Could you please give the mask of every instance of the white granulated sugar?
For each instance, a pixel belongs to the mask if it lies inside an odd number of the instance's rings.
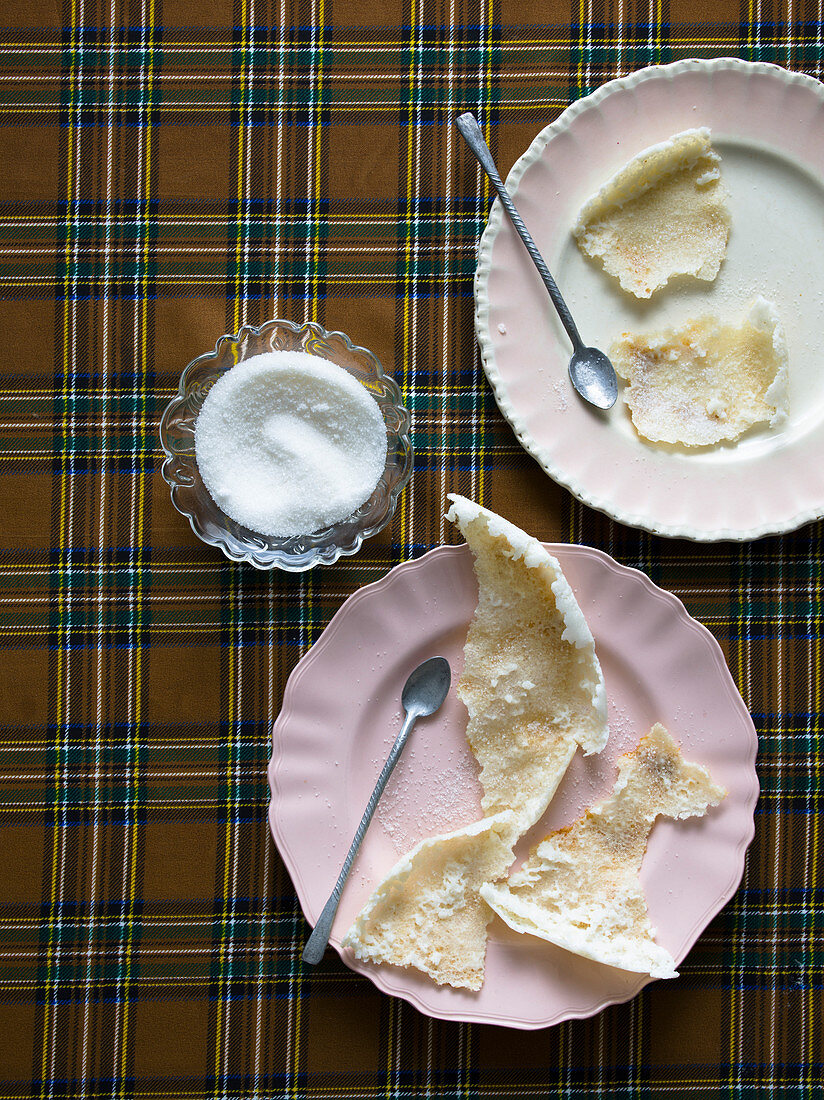
[[[557,400],[556,407],[558,411],[563,412],[567,410],[569,406],[566,394],[563,387],[560,382],[556,381],[551,384]]]
[[[638,730],[644,726],[644,722],[636,720],[630,713],[626,706],[619,705],[612,696],[608,705],[610,736],[611,744],[619,754],[630,750],[638,742]]]
[[[462,747],[449,754],[449,763],[433,760],[428,753],[408,748],[393,774],[379,803],[376,816],[398,854],[403,856],[424,837],[448,831],[478,819],[481,815],[480,804],[481,791],[477,776],[478,768],[467,748]]]
[[[342,368],[322,358],[302,352],[270,352],[251,357],[230,369],[209,390],[195,425],[196,461],[205,486],[219,507],[234,520],[266,536],[287,537],[314,532],[346,518],[370,497],[385,467],[387,447],[386,430],[381,410],[369,391]]]

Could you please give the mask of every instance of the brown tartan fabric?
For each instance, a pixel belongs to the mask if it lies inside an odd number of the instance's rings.
[[[718,1095],[822,1096],[821,700],[821,524],[753,544],[701,546],[631,531],[579,505],[531,462],[498,411],[479,366],[472,326],[472,272],[490,193],[449,124],[465,108],[488,124],[493,151],[504,170],[567,104],[617,74],[679,57],[729,55],[768,60],[820,76],[823,52],[820,6],[702,2],[570,4],[316,0],[6,0],[0,80],[0,324],[5,350],[0,396],[0,506],[3,654],[0,663],[0,1097],[488,1097]],[[267,828],[269,732],[288,674],[349,593],[456,534],[440,520],[445,492],[471,494],[543,539],[591,543],[675,592],[719,640],[759,729],[762,794],[742,889],[700,938],[676,983],[654,983],[629,1004],[537,1033],[434,1021],[379,993],[330,954],[315,972],[300,967],[307,928]],[[414,414],[415,474],[392,524],[356,557],[301,577],[237,567],[200,543],[169,502],[156,426],[184,365],[224,333],[277,316],[343,329],[393,371]]]

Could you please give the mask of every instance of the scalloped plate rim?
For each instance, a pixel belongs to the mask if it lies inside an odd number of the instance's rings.
[[[816,506],[803,509],[781,523],[768,521],[745,528],[719,527],[703,530],[688,524],[670,524],[659,522],[649,515],[618,507],[610,500],[587,491],[577,478],[565,473],[561,465],[532,437],[509,399],[505,382],[497,367],[492,336],[488,322],[490,303],[486,287],[492,264],[492,248],[504,220],[503,210],[497,197],[493,203],[478,245],[476,269],[473,282],[475,301],[475,330],[483,367],[499,408],[521,444],[549,476],[583,503],[626,525],[669,538],[683,538],[698,542],[745,541],[796,531],[801,525],[824,518],[824,499]],[[697,58],[683,59],[663,65],[651,65],[604,83],[592,92],[567,106],[557,119],[543,128],[513,165],[505,181],[514,196],[525,172],[540,156],[551,139],[569,129],[578,115],[597,106],[604,97],[631,90],[639,84],[664,74],[672,77],[702,69],[708,72],[739,69],[779,78],[785,83],[802,85],[818,96],[824,106],[824,85],[810,75],[789,70],[772,63],[725,56],[707,59]]]
[[[711,656],[733,706],[745,720],[750,732],[749,751],[741,764],[750,770],[745,802],[751,811],[747,829],[742,833],[730,863],[731,873],[727,888],[707,905],[689,932],[686,945],[676,959],[676,965],[687,955],[707,925],[727,903],[736,891],[743,876],[746,852],[755,834],[754,811],[760,792],[755,764],[758,748],[758,737],[750,714],[736,685],[719,644],[711,632],[688,612],[679,597],[657,585],[641,570],[623,565],[601,550],[577,544],[542,543],[552,553],[571,553],[596,559],[611,572],[628,575],[651,596],[668,607],[681,623],[697,636]],[[299,660],[288,679],[280,711],[272,727],[272,752],[267,770],[270,792],[268,815],[270,830],[292,881],[303,913],[311,926],[318,918],[307,898],[307,889],[301,874],[299,862],[294,856],[276,818],[276,800],[279,794],[278,777],[283,757],[278,748],[277,731],[288,720],[292,702],[306,676],[345,624],[349,611],[359,603],[378,597],[407,573],[424,569],[436,557],[471,555],[466,544],[438,546],[417,558],[397,565],[381,578],[357,590],[337,610],[319,638]],[[637,984],[624,995],[601,999],[577,1011],[561,1011],[549,1017],[538,1019],[513,1018],[509,1015],[469,1014],[460,1008],[453,1011],[435,1009],[421,1000],[415,992],[394,983],[392,979],[398,968],[373,966],[359,962],[335,937],[329,941],[348,968],[368,978],[383,992],[402,998],[426,1015],[439,1019],[506,1026],[522,1030],[535,1030],[557,1024],[566,1020],[587,1018],[614,1004],[626,1003],[654,979],[641,974]]]

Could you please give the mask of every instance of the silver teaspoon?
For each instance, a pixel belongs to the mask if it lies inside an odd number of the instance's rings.
[[[442,704],[450,687],[451,677],[450,666],[445,658],[438,656],[421,663],[409,676],[402,691],[402,706],[405,713],[405,719],[385,763],[365,810],[331,895],[325,905],[305,946],[302,957],[304,962],[314,965],[320,962],[326,949],[343,888],[356,855],[390,775],[403,749],[408,736],[417,719],[433,714]]]
[[[546,264],[515,206],[497,170],[493,159],[476,119],[470,112],[458,117],[456,124],[461,134],[495,188],[506,211],[523,242],[543,281],[573,346],[573,354],[569,364],[569,373],[573,386],[583,399],[600,409],[610,409],[617,399],[617,380],[614,368],[607,356],[599,349],[585,346],[567,306]]]

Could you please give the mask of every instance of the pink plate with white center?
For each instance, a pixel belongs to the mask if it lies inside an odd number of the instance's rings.
[[[400,692],[408,673],[425,658],[442,653],[453,667],[453,687],[439,713],[417,724],[386,790],[344,890],[331,941],[349,967],[433,1017],[531,1029],[590,1015],[633,996],[651,979],[577,957],[541,940],[511,932],[496,916],[490,924],[485,983],[478,994],[436,985],[418,971],[361,963],[340,946],[343,936],[379,881],[417,841],[480,818],[478,771],[465,739],[466,713],[453,688],[463,666],[463,645],[478,596],[471,555],[466,546],[448,546],[400,566],[348,599],[290,677],[273,733],[270,827],[309,924],[314,924],[330,892],[367,801],[401,721]],[[632,748],[653,723],[661,721],[682,745],[685,757],[705,765],[728,792],[726,800],[703,818],[684,822],[658,821],[652,832],[641,875],[658,939],[680,964],[707,924],[736,891],[753,831],[753,811],[759,793],[755,765],[758,737],[715,638],[687,613],[682,603],[638,572],[591,548],[551,544],[548,549],[558,558],[593,632],[610,702],[610,735],[606,749],[596,757],[576,756],[546,814],[516,849],[518,859],[547,832],[571,821],[613,787],[616,757]]]
[[[485,369],[500,407],[522,444],[552,477],[585,502],[620,521],[658,534],[699,540],[746,539],[791,530],[824,514],[824,87],[818,80],[768,64],[721,58],[647,68],[606,84],[571,106],[541,132],[511,169],[507,182],[517,206],[563,292],[585,343],[607,350],[620,333],[657,331],[708,313],[738,324],[757,296],[773,302],[788,341],[789,416],[781,429],[758,424],[734,443],[697,448],[654,445],[637,436],[621,395],[609,414],[598,413],[578,399],[566,376],[571,348],[525,249],[496,201],[481,241],[475,285],[477,333]],[[731,229],[726,257],[714,283],[679,278],[644,302],[634,298],[581,253],[570,231],[584,202],[628,160],[650,146],[693,127],[709,127],[729,194]]]

